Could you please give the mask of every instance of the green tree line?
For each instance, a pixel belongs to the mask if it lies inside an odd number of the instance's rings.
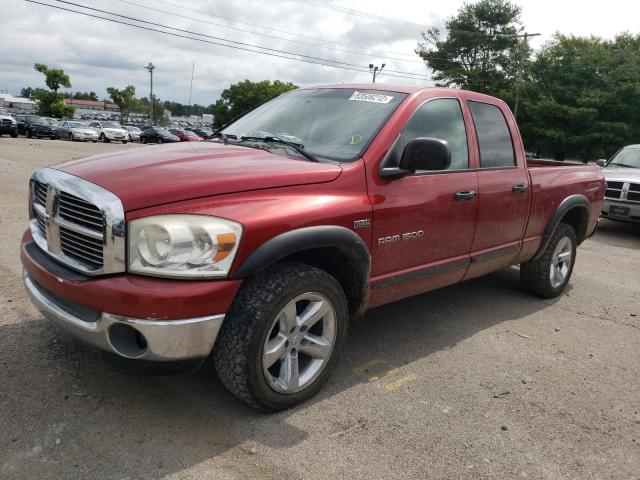
[[[431,29],[424,32],[416,50],[440,85],[477,91],[502,98],[515,110],[517,102],[517,114],[526,149],[554,159],[576,159],[589,160],[608,157],[624,145],[640,142],[640,35],[622,33],[610,41],[595,37],[566,36],[558,33],[537,52],[533,52],[523,40],[524,27],[521,21],[522,8],[507,0],[482,0],[476,3],[463,5],[457,15],[447,20],[444,34],[438,29]]]

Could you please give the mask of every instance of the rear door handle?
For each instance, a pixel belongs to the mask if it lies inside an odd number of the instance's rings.
[[[519,183],[521,184],[514,185],[511,190],[515,193],[524,193],[528,191],[528,185],[523,183]]]
[[[472,200],[476,198],[476,192],[471,190],[467,191],[463,191],[457,192],[454,195],[454,199],[457,201],[467,201]]]

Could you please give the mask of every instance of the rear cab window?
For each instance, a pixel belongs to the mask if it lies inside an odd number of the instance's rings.
[[[476,101],[469,101],[468,104],[474,121],[480,152],[480,169],[495,168],[507,168],[516,166],[516,162],[512,137],[506,120],[500,108],[495,105]]]

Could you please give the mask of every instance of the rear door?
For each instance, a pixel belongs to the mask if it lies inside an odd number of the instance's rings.
[[[511,265],[518,253],[528,218],[530,203],[529,179],[521,146],[514,141],[520,138],[513,118],[510,113],[491,103],[469,100],[468,104],[473,120],[478,141],[479,157],[478,182],[479,186],[478,217],[474,239],[471,251],[471,265],[465,278],[473,278]]]
[[[476,223],[477,203],[475,196],[477,189],[477,175],[470,163],[469,146],[473,140],[466,128],[462,107],[458,98],[435,98],[422,103],[408,121],[383,162],[384,166],[397,166],[405,146],[411,140],[421,137],[432,137],[446,140],[451,147],[452,161],[449,169],[440,171],[417,171],[412,175],[386,182],[376,179],[375,184],[368,187],[373,206],[372,288],[371,305],[385,303],[460,281],[466,271]],[[462,191],[468,198],[460,197]]]

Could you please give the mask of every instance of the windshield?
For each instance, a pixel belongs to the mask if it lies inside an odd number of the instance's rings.
[[[104,122],[101,122],[103,128],[121,128],[119,124],[116,122],[102,121]]]
[[[304,146],[304,150],[312,155],[340,161],[352,161],[360,156],[378,131],[407,95],[403,93],[373,90],[360,91],[340,88],[341,89],[314,89],[294,91],[275,98],[247,114],[224,129],[222,133],[239,141],[243,137],[274,137]]]
[[[69,126],[72,128],[86,128],[87,126],[88,125],[82,122],[69,122]]]
[[[134,127],[129,126],[125,127],[124,127],[127,131],[134,132],[140,132],[140,129],[138,127]]]
[[[628,148],[622,150],[615,155],[612,159],[608,166],[615,166],[615,165],[628,167],[635,168],[640,168],[640,148]]]

